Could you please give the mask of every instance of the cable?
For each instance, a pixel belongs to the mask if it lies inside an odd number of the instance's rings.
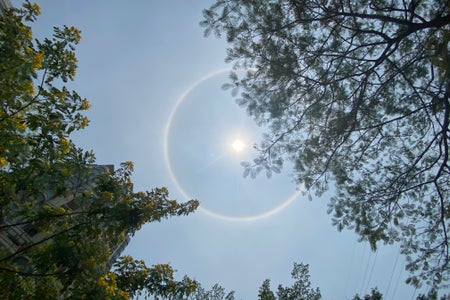
[[[415,297],[417,290],[417,286],[414,290],[414,292],[411,299],[412,300],[416,299],[415,298]]]
[[[378,254],[378,248],[375,253],[375,255],[372,265],[371,271],[370,271],[366,286],[365,290],[368,291],[369,289],[369,285],[372,278],[373,273],[377,258]]]
[[[372,254],[373,253],[369,252],[369,255],[366,266],[363,279],[361,286],[360,293],[362,296],[364,289],[364,285],[366,280],[367,274],[369,267]]]
[[[398,259],[400,255],[400,248],[397,253],[397,254],[393,267],[390,278],[388,284],[388,285],[384,294],[386,298],[387,299],[390,288],[395,270],[397,265]]]
[[[394,290],[393,294],[391,299],[395,300],[395,298],[396,290],[397,290],[400,279],[401,276],[406,263],[406,261],[405,261],[401,269],[397,278],[396,284]]]

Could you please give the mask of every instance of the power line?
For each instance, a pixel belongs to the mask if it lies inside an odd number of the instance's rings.
[[[414,292],[411,299],[412,300],[416,299],[415,298],[415,297],[417,290],[417,286],[414,290]]]
[[[388,284],[388,285],[384,294],[385,294],[386,299],[387,299],[390,288],[392,282],[393,276],[395,272],[398,260],[400,253],[400,248],[397,253],[391,274]]]
[[[360,294],[363,294],[365,281],[367,276],[368,268],[369,270],[370,261],[372,256],[372,252],[369,252],[369,255],[367,261],[366,267],[364,273],[364,275],[360,290]],[[366,250],[366,247],[365,248]]]
[[[371,271],[370,271],[366,286],[365,290],[368,291],[369,289],[369,285],[372,278],[373,273],[374,269],[374,268],[376,264],[378,253],[378,248],[375,253],[375,255],[372,265]]]
[[[396,290],[397,290],[400,279],[401,276],[406,263],[406,260],[403,264],[402,268],[401,268],[398,276],[396,282],[393,294],[391,299],[395,300],[395,298]]]

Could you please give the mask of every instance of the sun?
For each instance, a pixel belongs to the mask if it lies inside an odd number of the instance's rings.
[[[241,152],[245,147],[245,143],[240,139],[238,138],[234,140],[231,145],[234,151],[238,153],[239,152]]]

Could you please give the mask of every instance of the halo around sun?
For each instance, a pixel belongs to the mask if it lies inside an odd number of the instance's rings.
[[[242,122],[231,122],[226,118],[216,126],[203,126],[210,129],[209,136],[202,135],[200,129],[195,140],[184,139],[182,134],[176,135],[176,128],[184,128],[182,122],[173,122],[183,116],[181,112],[186,100],[193,95],[195,90],[207,81],[217,76],[227,74],[231,69],[227,68],[210,73],[188,87],[177,100],[171,111],[166,125],[164,137],[164,155],[170,178],[185,200],[197,198],[192,194],[192,187],[197,187],[196,182],[197,178],[204,178],[208,180],[218,188],[226,189],[223,198],[217,197],[215,190],[211,191],[214,195],[201,191],[196,193],[207,199],[212,203],[201,204],[199,210],[208,216],[227,221],[240,222],[246,222],[257,221],[274,215],[283,210],[298,198],[302,188],[296,189],[286,196],[282,195],[272,189],[273,184],[255,188],[256,183],[245,181],[240,172],[239,160],[245,159],[252,149],[251,144],[255,137],[252,131],[247,131],[248,127]],[[173,156],[171,140],[177,137],[182,141],[188,142],[194,147],[185,149],[181,154],[189,156],[190,160],[180,159],[182,165],[186,162],[191,163],[199,158],[199,163],[204,162],[205,166],[198,164],[200,169],[194,179],[189,177],[183,176],[183,172],[178,172],[177,165],[179,156]],[[245,201],[244,209],[236,213],[228,209],[235,207],[231,201]],[[195,146],[201,144],[206,147],[196,155]],[[261,197],[253,197],[264,189],[264,201],[259,202]],[[217,143],[212,146],[205,141],[205,137],[212,137],[210,141]],[[214,199],[228,199],[232,200],[214,202]],[[236,116],[236,112],[227,112],[232,116]],[[206,110],[209,117],[212,110]],[[221,124],[228,125],[223,127],[218,126]],[[254,207],[257,212],[252,212]],[[216,137],[222,137],[219,141]],[[240,174],[231,173],[235,171]],[[223,115],[221,110],[219,115]]]

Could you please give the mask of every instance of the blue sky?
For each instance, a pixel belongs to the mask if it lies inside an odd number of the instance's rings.
[[[91,121],[89,128],[73,135],[73,140],[86,150],[93,149],[100,164],[108,164],[131,160],[135,163],[135,190],[148,190],[154,187],[167,186],[173,198],[184,201],[186,196],[198,198],[204,208],[192,215],[146,225],[132,239],[125,252],[149,264],[170,262],[181,278],[184,274],[199,280],[206,289],[217,283],[236,292],[237,299],[256,299],[259,287],[265,278],[271,278],[274,290],[278,284],[291,285],[290,273],[294,262],[309,263],[312,285],[320,287],[324,299],[349,299],[356,293],[367,293],[376,285],[387,299],[411,299],[420,292],[405,285],[404,259],[398,255],[398,246],[383,247],[376,253],[371,252],[368,245],[357,243],[357,237],[350,232],[337,233],[326,213],[326,203],[332,192],[310,202],[301,193],[288,204],[296,189],[289,175],[289,168],[271,178],[244,179],[239,162],[253,157],[251,145],[256,142],[261,132],[236,104],[230,94],[219,89],[227,78],[226,72],[217,72],[230,67],[224,63],[227,43],[215,38],[204,38],[199,24],[202,10],[210,5],[212,1],[177,0],[93,1],[51,0],[39,1],[43,14],[33,27],[36,36],[49,36],[53,26],[72,25],[81,28],[83,39],[77,50],[79,65],[76,81],[70,86],[91,102],[92,108],[87,114]],[[238,136],[248,145],[244,151],[235,153],[229,145]],[[284,204],[276,213],[269,213]],[[17,7],[22,1],[12,1]]]

